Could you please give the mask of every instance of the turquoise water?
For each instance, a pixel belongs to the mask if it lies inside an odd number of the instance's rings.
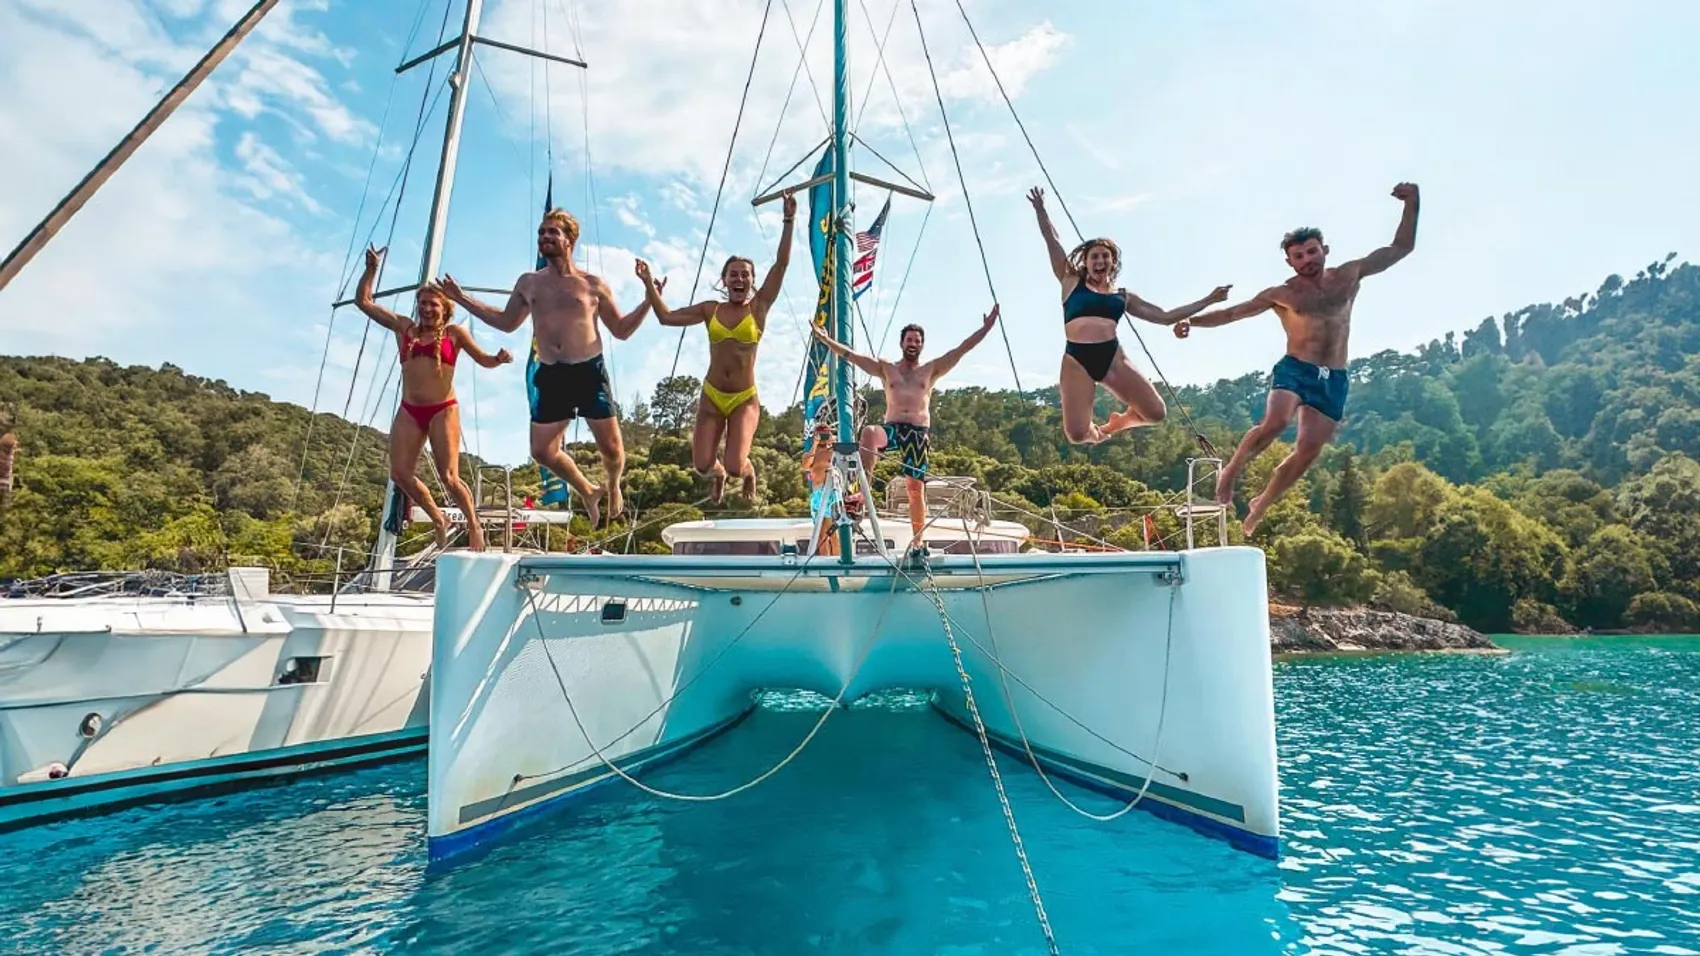
[[[975,740],[902,698],[834,716],[814,746],[782,774],[730,802],[682,807],[614,788],[543,820],[473,862],[426,873],[422,761],[0,836],[0,952],[141,953],[982,954],[1044,953],[1044,944]],[[1107,825],[1076,817],[1012,759],[1001,765],[1062,953],[1700,954],[1700,639],[1522,640],[1507,658],[1399,657],[1291,661],[1276,667],[1285,844],[1281,862],[1262,861],[1137,811]],[[666,788],[701,793],[744,781],[791,747],[815,717],[794,707],[767,707],[733,732],[650,778]],[[1077,802],[1104,811],[1109,802],[1071,791]]]

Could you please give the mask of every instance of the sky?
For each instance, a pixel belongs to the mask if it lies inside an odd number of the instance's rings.
[[[1700,69],[1684,40],[1700,34],[1700,3],[1548,0],[1162,4],[964,0],[963,6],[1053,181],[1052,214],[1070,242],[1059,194],[1087,234],[1113,237],[1125,251],[1121,285],[1167,308],[1231,283],[1236,301],[1285,278],[1278,237],[1300,224],[1322,227],[1337,261],[1389,242],[1400,217],[1394,184],[1417,181],[1424,199],[1416,254],[1366,284],[1355,309],[1352,354],[1409,348],[1532,303],[1558,301],[1666,256],[1700,259],[1700,129],[1691,122]],[[395,66],[458,33],[464,0],[286,0],[0,296],[0,354],[104,356],[123,364],[172,365],[232,386],[386,426],[395,406],[395,344],[350,307],[337,310],[367,240],[391,247],[384,287],[416,281],[448,101],[448,56],[397,76]],[[584,223],[578,263],[608,278],[623,309],[638,303],[635,256],[669,277],[668,302],[705,298],[727,254],[772,263],[780,210],[749,203],[826,136],[831,92],[831,5],[790,0],[486,0],[481,35],[588,62],[583,70],[487,46],[477,48],[442,263],[464,285],[505,288],[534,262],[534,227],[551,174],[557,200]],[[848,29],[857,170],[896,180],[886,161],[933,191],[934,203],[894,198],[873,289],[863,299],[857,347],[896,350],[888,329],[917,321],[936,352],[969,334],[997,297],[1004,325],[953,372],[949,384],[1034,388],[1055,383],[1063,341],[1058,293],[1024,192],[1045,180],[952,0],[909,2],[855,0]],[[249,0],[0,0],[0,247],[17,243],[249,6]],[[1163,375],[1178,385],[1268,370],[1284,348],[1278,324],[1268,315],[1178,341],[1156,325],[1140,329]],[[486,371],[466,363],[457,377],[468,451],[511,465],[526,460],[526,410],[520,364]],[[762,347],[758,381],[764,406],[775,412],[794,402],[814,282],[806,245],[799,243]],[[708,353],[703,334],[650,323],[608,350],[618,397],[628,407],[672,371],[700,376]],[[479,342],[523,355],[527,338],[478,327]],[[886,193],[860,186],[857,224],[871,222]],[[1149,375],[1152,368],[1124,325],[1123,341]]]

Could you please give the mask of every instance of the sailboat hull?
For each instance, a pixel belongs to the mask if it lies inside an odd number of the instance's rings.
[[[1065,776],[1269,856],[1277,852],[1275,745],[1263,556],[1254,548],[1221,548],[1195,552],[1073,555],[1029,554],[934,558],[929,574],[906,571],[876,556],[851,566],[785,557],[446,556],[438,566],[429,759],[429,839],[433,859],[449,858],[602,783],[616,783],[725,731],[747,712],[758,689],[803,688],[847,703],[869,692],[898,688],[935,690],[935,706],[952,720],[974,730],[952,639],[990,740],[1052,774]]]
[[[431,609],[430,595],[378,595],[244,598],[110,598],[0,602],[0,830],[316,770],[418,754],[425,746]]]

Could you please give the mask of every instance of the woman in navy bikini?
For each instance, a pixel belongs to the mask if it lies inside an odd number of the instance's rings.
[[[1205,297],[1186,306],[1166,311],[1113,284],[1121,266],[1119,249],[1109,238],[1092,238],[1066,253],[1044,207],[1044,191],[1036,187],[1028,193],[1049,253],[1052,269],[1061,286],[1066,346],[1058,383],[1066,438],[1075,444],[1095,444],[1129,428],[1160,423],[1166,416],[1166,405],[1151,383],[1128,360],[1117,341],[1118,321],[1124,313],[1160,325],[1172,325],[1226,299],[1231,286],[1220,286]],[[1092,420],[1097,383],[1101,383],[1128,407],[1110,416],[1101,427]]]
[[[399,488],[425,511],[435,526],[438,547],[447,547],[449,523],[416,473],[419,457],[428,438],[434,462],[446,489],[466,518],[469,544],[479,552],[486,547],[470,489],[458,475],[460,416],[453,388],[454,368],[461,351],[487,369],[513,361],[506,348],[492,356],[481,349],[465,328],[452,323],[453,304],[433,288],[421,288],[416,296],[417,324],[377,304],[372,297],[378,267],[385,250],[369,248],[365,254],[365,269],[356,289],[355,305],[368,317],[396,334],[400,351],[402,400],[390,432],[391,477]]]

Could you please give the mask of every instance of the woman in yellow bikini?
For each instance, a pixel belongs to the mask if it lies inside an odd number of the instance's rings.
[[[728,474],[741,476],[743,497],[754,500],[757,476],[748,457],[761,412],[756,393],[755,363],[757,350],[789,262],[797,200],[789,194],[784,197],[784,218],[775,261],[759,288],[754,288],[754,262],[736,255],[727,260],[719,277],[726,294],[725,300],[707,300],[673,311],[664,304],[646,261],[636,262],[636,273],[645,286],[647,298],[660,324],[670,326],[705,325],[710,348],[710,362],[704,378],[692,439],[693,468],[712,480],[712,501],[720,503]],[[724,450],[719,461],[715,458],[724,438]]]

